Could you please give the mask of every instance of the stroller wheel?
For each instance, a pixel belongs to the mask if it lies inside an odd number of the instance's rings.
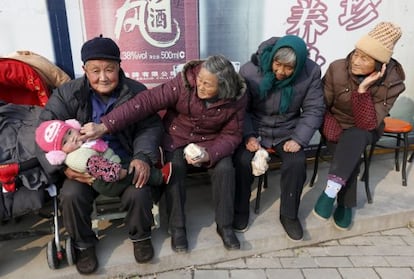
[[[65,243],[65,247],[66,257],[68,265],[72,265],[76,263],[76,257],[74,248],[73,243],[73,241],[70,237],[66,239]]]
[[[59,265],[59,262],[57,248],[55,243],[54,240],[48,241],[46,253],[47,258],[47,262],[50,269],[57,269]]]

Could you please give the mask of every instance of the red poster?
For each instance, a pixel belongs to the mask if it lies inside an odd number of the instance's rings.
[[[174,77],[173,66],[190,60],[199,58],[198,29],[198,12],[197,1],[191,0],[82,0],[83,16],[86,40],[101,35],[112,38],[118,45],[121,51],[122,66],[127,76],[142,82],[150,87],[164,82]]]

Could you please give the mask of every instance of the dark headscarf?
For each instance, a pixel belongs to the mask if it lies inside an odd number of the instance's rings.
[[[260,85],[260,94],[262,99],[266,97],[268,93],[274,89],[281,89],[282,92],[279,110],[281,114],[285,113],[288,109],[294,93],[292,85],[295,80],[302,70],[307,57],[307,48],[305,42],[300,37],[292,35],[286,35],[278,40],[274,45],[271,45],[264,49],[262,54],[260,56],[260,65],[264,76]],[[272,70],[273,58],[276,52],[283,47],[289,47],[296,53],[296,65],[293,74],[288,78],[284,80],[277,80]]]

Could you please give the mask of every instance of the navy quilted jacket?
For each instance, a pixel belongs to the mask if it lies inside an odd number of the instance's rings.
[[[252,55],[251,60],[242,66],[239,73],[246,79],[249,95],[248,112],[246,118],[244,136],[247,137],[252,136],[261,137],[261,145],[267,148],[274,146],[288,139],[293,139],[303,147],[307,146],[316,130],[321,126],[325,109],[321,79],[321,69],[316,63],[309,59],[306,60],[303,70],[293,83],[294,95],[291,103],[287,112],[283,114],[279,114],[280,92],[276,89],[268,94],[265,99],[261,99],[259,86],[263,77],[258,64],[260,52],[266,45],[275,44],[276,36],[262,43],[256,53]]]

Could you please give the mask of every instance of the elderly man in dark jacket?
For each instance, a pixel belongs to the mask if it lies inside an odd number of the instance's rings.
[[[249,219],[249,204],[253,179],[251,162],[255,152],[262,148],[273,148],[282,161],[281,174],[281,187],[280,220],[289,238],[300,241],[303,237],[303,231],[298,216],[299,205],[303,186],[306,179],[306,160],[303,148],[307,146],[314,133],[321,125],[325,106],[324,105],[320,67],[314,62],[307,58],[307,50],[305,42],[297,36],[288,35],[281,38],[272,38],[262,43],[257,51],[252,57],[251,61],[242,66],[240,73],[246,80],[250,99],[247,111],[244,133],[244,139],[235,156],[236,174],[236,187],[235,214],[233,226],[236,231],[243,231],[247,230]]]
[[[99,122],[101,117],[147,88],[144,85],[126,77],[120,67],[120,51],[115,42],[108,38],[97,37],[85,43],[82,48],[81,54],[84,65],[85,76],[69,82],[56,89],[53,93],[40,117],[41,121],[56,119],[64,120],[76,118],[80,123]],[[144,185],[148,178],[150,166],[158,161],[159,153],[158,148],[163,131],[161,119],[157,114],[152,114],[124,130],[104,137],[110,146],[121,158],[124,164],[129,164],[129,170],[135,172],[132,185],[124,190],[120,197],[123,210],[127,210],[126,224],[129,232],[129,236],[133,243],[135,260],[140,263],[152,260],[154,254],[151,238],[151,227],[153,223],[153,217],[151,211],[153,205],[150,186]],[[91,186],[93,179],[90,175],[76,172],[70,169],[64,169],[65,177],[59,196],[61,204],[64,226],[75,244],[76,266],[81,275],[94,272],[98,265],[94,247],[97,241],[95,234],[91,227],[91,215],[93,208],[93,202],[98,194]],[[42,153],[38,154],[42,165],[48,172],[52,180],[61,174],[59,169],[49,164]]]

